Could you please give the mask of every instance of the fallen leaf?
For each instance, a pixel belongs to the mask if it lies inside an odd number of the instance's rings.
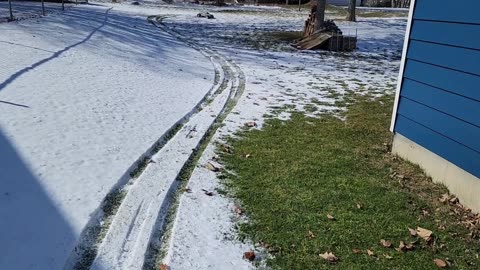
[[[226,144],[221,144],[222,150],[226,153],[232,154],[233,152],[233,151],[232,147]]]
[[[250,127],[257,127],[257,125],[255,121],[253,121],[245,123],[245,126]]]
[[[235,213],[239,215],[242,215],[244,213],[243,208],[242,210],[239,206],[235,206]]]
[[[459,199],[456,197],[454,197],[449,200],[449,201],[451,204],[455,204],[459,202]]]
[[[251,157],[251,154],[247,154],[246,153],[245,158],[247,158],[247,159]]]
[[[323,254],[318,255],[327,261],[331,263],[335,263],[338,262],[338,258],[332,253],[330,252],[326,252]]]
[[[439,199],[440,202],[445,203],[450,199],[450,197],[448,193],[444,193],[446,194],[442,194],[442,195]]]
[[[160,270],[168,270],[168,265],[163,263],[160,265]]]
[[[251,250],[246,252],[245,252],[243,256],[243,258],[248,260],[249,261],[254,261],[256,256],[253,250]]]
[[[437,267],[441,268],[445,268],[447,267],[447,263],[443,260],[439,259],[434,259],[433,261]]]
[[[390,248],[392,245],[392,243],[386,240],[382,239],[381,238],[380,242],[382,246],[386,248]]]
[[[308,231],[308,238],[309,238],[311,239],[315,237],[314,233],[312,231]]]
[[[409,228],[408,229],[409,231],[411,236],[415,236],[413,237],[417,236],[417,231],[413,229]]]
[[[422,238],[426,241],[429,242],[431,239],[431,235],[432,237],[433,232],[427,229],[421,228],[422,227],[417,227],[416,231],[417,231],[418,236]]]
[[[203,192],[204,190],[204,194],[208,196],[212,196],[215,194],[211,191],[207,191],[209,190],[202,189]]]
[[[352,251],[354,254],[358,254],[362,252],[361,251],[360,249],[355,249],[357,248],[353,249]]]
[[[400,241],[399,247],[395,249],[398,251],[405,251],[405,245],[404,241]]]
[[[406,251],[410,251],[414,249],[415,247],[412,243],[408,243],[410,244],[405,245],[405,249]]]
[[[210,161],[205,165],[205,169],[206,168],[211,171],[215,172],[219,172],[221,169],[221,165],[215,162],[211,161]]]
[[[382,255],[387,259],[393,259],[393,257],[387,254]]]
[[[356,203],[356,205],[357,209],[361,209],[363,207],[358,203]]]
[[[269,244],[262,241],[261,240],[260,245],[264,248],[269,249],[270,247],[270,245]]]
[[[330,220],[335,220],[335,217],[329,214],[327,214],[327,218]]]
[[[370,256],[374,256],[375,255],[374,252],[369,249],[367,249],[367,254]]]

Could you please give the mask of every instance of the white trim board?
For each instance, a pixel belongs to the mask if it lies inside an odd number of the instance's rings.
[[[405,69],[406,60],[409,44],[411,29],[413,21],[413,17],[415,9],[416,0],[412,0],[411,2],[409,15],[407,24],[406,33],[404,41],[402,56],[400,67],[400,71],[398,77],[396,92],[391,122],[390,129],[391,132],[394,132],[394,129],[396,121],[399,101],[400,99],[400,94],[403,82],[403,77]]]

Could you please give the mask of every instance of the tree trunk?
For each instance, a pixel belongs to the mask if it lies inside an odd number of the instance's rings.
[[[347,20],[350,21],[356,21],[356,13],[355,15],[356,7],[356,0],[350,0],[349,7],[349,11],[347,16]]]
[[[317,30],[321,29],[323,24],[325,20],[325,16],[326,0],[317,0],[316,16],[315,25],[315,30]]]

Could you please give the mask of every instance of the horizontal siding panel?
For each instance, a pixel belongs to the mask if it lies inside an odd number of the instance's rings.
[[[477,75],[480,75],[480,51],[461,48],[424,42],[421,41],[411,40],[407,56],[408,59],[413,59],[419,61],[441,66]]]
[[[480,76],[478,76],[449,69],[444,68],[411,60],[407,60],[405,70],[404,77],[437,87],[475,100],[480,101]]]
[[[411,39],[419,40],[456,46],[480,50],[480,38],[478,38],[480,34],[480,24],[478,25],[463,24],[444,22],[434,22],[430,21],[414,20],[411,35]]]
[[[414,18],[419,19],[442,21],[446,21],[468,23],[473,23],[480,24],[480,17],[478,12],[480,9],[480,0],[442,0],[444,1],[436,0],[418,0],[416,3]]]
[[[480,127],[480,102],[441,90],[437,88],[416,82],[405,78],[403,84],[401,95],[402,97],[406,97],[417,102],[442,112],[453,116],[478,127]]]
[[[480,128],[472,125],[446,114],[440,112],[431,108],[410,100],[406,98],[402,98],[399,105],[399,114],[413,120],[418,123],[444,136],[470,148],[480,154]]]
[[[480,154],[464,146],[441,135],[409,119],[399,115],[397,119],[396,132],[404,136],[456,165],[461,168],[477,177],[480,177]]]

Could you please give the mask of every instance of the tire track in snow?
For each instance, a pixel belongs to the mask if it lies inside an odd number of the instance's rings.
[[[205,55],[213,64],[216,72],[214,85],[207,95],[186,115],[175,124],[129,168],[116,187],[114,187],[82,233],[81,239],[67,262],[65,269],[139,269],[144,266],[144,262],[148,261],[145,266],[151,265],[157,255],[160,245],[159,240],[163,235],[166,225],[171,217],[174,198],[180,184],[179,178],[186,168],[195,164],[194,158],[201,147],[216,129],[218,125],[231,110],[238,100],[243,92],[245,81],[243,73],[235,64],[231,63],[219,54],[186,41],[183,37],[167,28],[161,22],[162,16],[152,16],[148,18],[151,23],[174,36]]]

